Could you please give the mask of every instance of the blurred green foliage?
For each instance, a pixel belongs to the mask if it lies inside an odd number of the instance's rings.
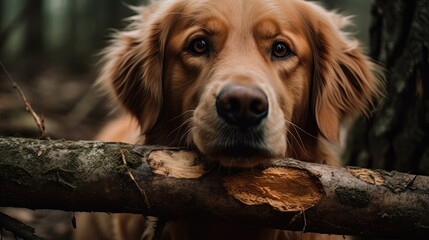
[[[9,64],[17,64],[24,58],[37,56],[41,61],[60,63],[84,66],[90,62],[92,57],[105,43],[113,29],[122,28],[126,23],[123,19],[133,14],[132,10],[128,6],[138,5],[145,2],[141,0],[126,0],[116,1],[94,0],[89,1],[85,0],[0,0],[0,60]]]

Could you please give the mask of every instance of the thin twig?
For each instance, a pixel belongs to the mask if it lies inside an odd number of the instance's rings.
[[[127,174],[135,185],[139,191],[144,200],[145,203],[148,208],[150,207],[150,205],[148,199],[148,198],[145,192],[139,185],[135,179],[135,178],[131,172],[126,168]],[[127,167],[127,163],[126,160],[125,155],[122,149],[120,150],[122,162],[125,165],[123,166]]]
[[[302,231],[302,233],[304,233],[306,229],[307,226],[307,222],[305,212],[303,209],[302,212],[301,212],[303,216],[304,224]]]
[[[0,65],[4,74],[12,84],[13,86],[18,92],[25,105],[25,109],[31,114],[35,121],[40,131],[40,139],[44,140],[48,139],[48,136],[46,132],[46,129],[43,117],[39,117],[32,107],[30,103],[27,99],[24,93],[17,83],[15,82],[9,73],[4,65],[0,61]]]
[[[406,188],[410,188],[413,184],[417,177],[417,175],[415,175],[412,179],[407,182],[406,187]]]
[[[156,223],[154,227],[154,235],[152,239],[153,240],[161,240],[162,238],[162,234],[166,224],[167,224],[167,220],[166,222],[165,219],[161,218],[159,218]]]
[[[75,212],[72,212],[72,217],[71,221],[73,229],[76,229],[76,225],[77,227],[76,222]]]
[[[5,214],[0,212],[0,228],[3,228],[11,232],[17,237],[24,238],[22,239],[29,240],[42,240],[44,239],[40,237],[33,233],[36,231],[31,227]]]
[[[154,227],[154,234],[152,240],[160,240],[162,236],[162,233],[164,229],[167,222],[162,218],[158,218],[158,219]],[[149,203],[148,198],[144,190],[140,187],[132,173],[126,168],[127,172],[127,174],[135,185],[139,191],[144,200],[146,205],[149,209],[150,206]],[[125,155],[123,149],[120,150],[122,162],[124,166],[127,167],[127,164]]]

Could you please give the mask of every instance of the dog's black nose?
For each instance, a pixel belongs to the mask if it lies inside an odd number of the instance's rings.
[[[218,115],[230,124],[242,127],[247,127],[256,126],[267,116],[269,107],[266,94],[260,89],[252,86],[238,85],[227,85],[219,93],[216,100],[216,107]]]

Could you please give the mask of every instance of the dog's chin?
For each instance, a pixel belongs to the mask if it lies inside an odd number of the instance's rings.
[[[219,164],[224,167],[245,168],[252,168],[262,164],[266,163],[272,159],[282,157],[284,152],[280,149],[284,149],[282,145],[272,149],[273,144],[264,137],[265,134],[259,129],[248,129],[244,130],[232,127],[225,127],[218,131],[207,131],[208,127],[203,127],[201,128],[194,128],[192,135],[192,145],[194,145],[207,161],[207,162]]]
[[[249,147],[237,145],[232,147],[224,147],[220,146],[209,151],[204,154],[206,159],[212,162],[218,163],[223,167],[246,168],[252,168],[265,163],[276,156],[266,149],[262,148]]]

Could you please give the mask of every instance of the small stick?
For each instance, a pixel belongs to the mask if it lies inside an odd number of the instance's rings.
[[[76,213],[72,212],[72,217],[71,221],[73,229],[76,229],[77,225],[75,214]]]
[[[306,229],[307,225],[307,222],[305,212],[303,209],[301,213],[303,214],[304,224],[302,231],[302,233],[304,233]]]
[[[35,121],[41,133],[40,139],[44,140],[48,139],[48,135],[47,135],[44,121],[43,117],[39,117],[32,107],[30,103],[27,99],[24,93],[17,83],[15,82],[3,64],[0,61],[0,65],[4,74],[9,80],[12,84],[13,86],[18,92],[25,105],[25,109],[31,114]]]
[[[153,240],[161,240],[162,238],[162,234],[165,227],[167,223],[168,222],[161,218],[159,219],[158,219],[154,227],[154,235],[152,239]]]
[[[139,191],[143,198],[147,207],[149,208],[150,206],[148,199],[148,198],[145,192],[139,185],[135,179],[135,178],[131,172],[130,172],[127,167],[127,174],[135,185]],[[127,164],[125,156],[123,151],[122,149],[120,150],[122,162],[123,163],[126,168],[127,166]]]
[[[161,218],[162,219],[158,219],[154,227],[154,235],[152,239],[153,240],[160,240],[162,236],[162,233],[165,227],[166,223],[166,221],[165,220]],[[144,190],[139,186],[132,173],[127,169],[127,174],[135,185],[139,191],[143,198],[147,207],[149,208],[150,207],[149,203],[148,198]],[[123,163],[126,168],[127,166],[127,164],[124,152],[122,149],[120,150],[122,162]]]
[[[5,214],[0,212],[0,229],[3,228],[11,232],[17,237],[19,237],[26,240],[43,240],[43,239],[35,234],[35,230],[31,227],[9,216]]]

